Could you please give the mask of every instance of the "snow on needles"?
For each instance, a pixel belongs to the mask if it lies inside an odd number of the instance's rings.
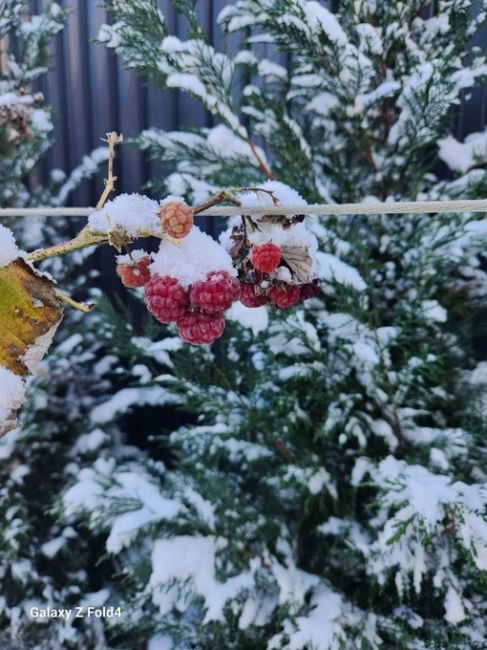
[[[162,230],[157,214],[159,207],[157,201],[151,199],[146,196],[135,194],[122,194],[107,202],[102,209],[91,214],[88,219],[88,225],[91,232],[107,234],[115,230],[123,230],[129,237],[134,237],[153,235],[162,236]]]
[[[204,280],[209,272],[217,270],[227,271],[230,276],[236,277],[238,271],[233,267],[231,257],[224,248],[208,235],[202,232],[198,227],[194,226],[188,235],[180,241],[180,245],[175,245],[171,242],[163,240],[157,253],[153,256],[154,261],[150,267],[152,275],[157,274],[164,277],[169,276],[177,279],[185,289],[197,281]]]
[[[10,229],[9,229],[0,224],[0,267],[6,266],[19,257],[22,256],[22,253],[16,244],[13,234]]]

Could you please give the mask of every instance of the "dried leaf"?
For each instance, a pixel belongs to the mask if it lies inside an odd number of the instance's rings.
[[[231,257],[237,265],[245,258],[248,252],[248,249],[246,245],[244,232],[241,228],[237,228],[232,231],[231,240],[234,242],[229,251]]]
[[[46,277],[32,269],[23,259],[19,258],[7,266],[0,268],[0,365],[19,376],[26,376],[35,369],[36,364],[43,356],[62,317],[63,308],[54,291],[54,283]],[[0,422],[0,432],[2,427]]]
[[[307,248],[303,246],[281,246],[281,252],[282,258],[289,267],[298,280],[303,283],[309,282],[312,268],[312,259]]]

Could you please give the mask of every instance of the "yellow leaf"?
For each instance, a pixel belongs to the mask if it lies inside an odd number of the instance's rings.
[[[23,260],[19,258],[7,266],[0,268],[0,364],[19,375],[27,375],[28,367],[23,358],[29,346],[34,345],[39,338],[51,330],[62,318],[62,305],[55,294],[53,282],[33,269]]]
[[[19,258],[5,267],[0,267],[0,365],[19,376],[26,376],[31,372],[46,350],[63,314],[62,305],[55,293],[53,282],[30,267],[23,259]]]

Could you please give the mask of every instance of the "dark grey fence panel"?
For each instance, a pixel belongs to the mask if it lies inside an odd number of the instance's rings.
[[[84,155],[100,144],[100,137],[108,131],[117,130],[129,137],[150,126],[172,129],[184,128],[193,125],[212,125],[212,117],[199,102],[178,92],[149,88],[131,71],[122,70],[119,59],[103,46],[94,42],[99,27],[110,19],[97,0],[58,0],[68,11],[67,28],[55,38],[51,51],[51,70],[40,83],[40,89],[55,111],[55,141],[41,169],[41,177],[46,181],[49,170],[60,168],[68,172],[78,164]],[[161,172],[160,168],[138,152],[128,147],[122,147],[117,165],[119,191],[138,191],[148,179]],[[458,136],[484,128],[487,121],[487,88],[481,87],[466,91],[472,99],[459,105],[454,118],[455,130]],[[216,24],[216,17],[228,0],[200,0],[197,7],[200,20],[209,38],[218,49],[224,47],[232,53],[237,51],[240,37],[236,35],[225,40]],[[94,203],[102,188],[102,178],[97,178],[82,185],[70,198],[70,205],[88,205]],[[175,13],[170,0],[158,0],[172,31],[180,35],[185,36],[184,20]],[[37,11],[48,4],[50,0],[30,0],[32,9]],[[475,45],[486,46],[487,29],[473,40]],[[269,45],[260,45],[255,49],[260,56],[267,56]]]

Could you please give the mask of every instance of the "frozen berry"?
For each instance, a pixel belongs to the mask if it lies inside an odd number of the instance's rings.
[[[253,267],[259,271],[266,273],[270,273],[276,269],[281,260],[281,252],[280,247],[270,242],[253,248],[251,256]]]
[[[253,284],[245,283],[240,283],[239,300],[244,306],[252,308],[259,307],[267,304],[268,300],[266,296],[262,294],[258,295],[255,291],[255,288]]]
[[[167,323],[174,322],[187,313],[189,305],[189,297],[188,293],[174,277],[163,277],[156,275],[149,280],[145,286],[145,301],[148,309],[153,316],[162,323]]]
[[[162,227],[165,232],[172,237],[177,239],[182,238],[189,234],[194,222],[193,217],[194,213],[192,208],[183,202],[175,201],[167,201],[161,205],[159,212]]]
[[[209,273],[204,281],[197,282],[191,287],[190,296],[191,306],[199,309],[208,314],[220,313],[229,308],[238,295],[239,289],[238,281],[230,276],[226,271],[214,271]]]
[[[177,326],[181,339],[186,342],[194,345],[207,344],[212,343],[222,335],[225,325],[224,321],[220,314],[207,314],[196,312],[190,312],[180,318],[177,322]]]
[[[300,297],[300,287],[293,285],[282,285],[279,287],[273,287],[269,292],[269,296],[272,302],[279,308],[283,309],[291,307],[299,301]]]
[[[120,278],[123,285],[129,288],[136,288],[144,286],[150,278],[150,272],[148,267],[151,263],[151,259],[147,256],[134,263],[130,263],[118,262],[116,266],[116,271]]]
[[[300,288],[301,294],[300,296],[302,300],[306,300],[315,297],[321,293],[321,288],[318,280],[314,280],[313,282],[303,284]]]

